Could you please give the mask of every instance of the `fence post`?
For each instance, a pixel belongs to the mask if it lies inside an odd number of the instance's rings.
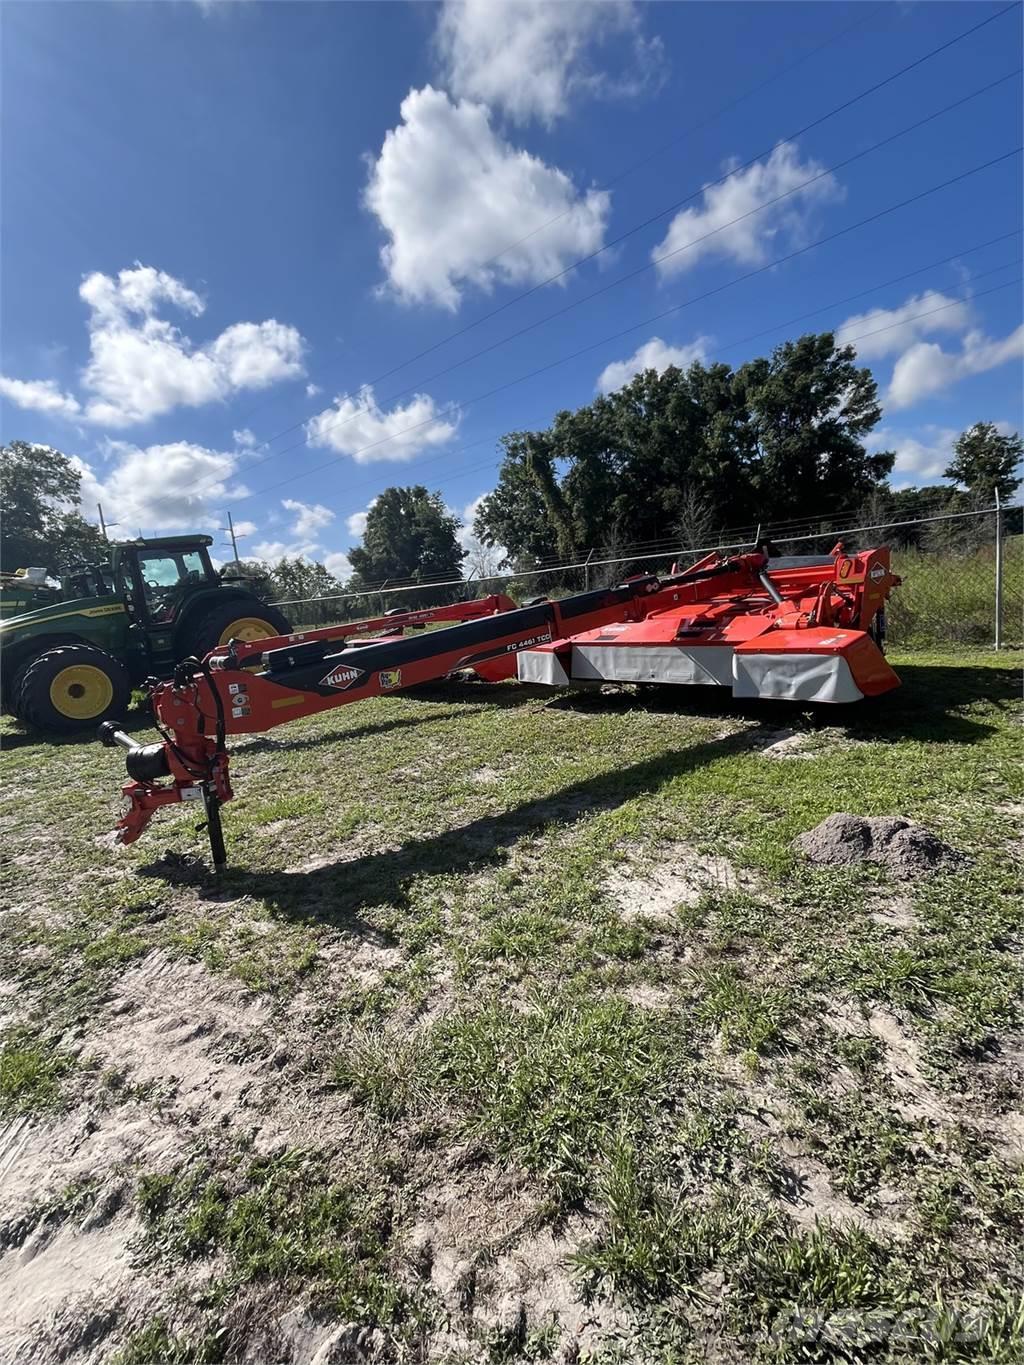
[[[584,566],[584,590],[589,592],[590,588],[590,562],[595,552],[594,548],[591,548]]]
[[[999,492],[996,488],[995,493],[995,614],[994,647],[998,651],[1001,647],[1001,637],[1003,590],[1002,512]]]

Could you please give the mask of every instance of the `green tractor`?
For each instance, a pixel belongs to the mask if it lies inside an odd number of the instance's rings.
[[[0,621],[0,695],[4,708],[34,729],[64,735],[124,714],[133,687],[149,676],[169,678],[177,661],[192,655],[199,657],[231,639],[251,641],[290,633],[290,624],[280,611],[264,603],[242,579],[221,578],[210,563],[210,536],[194,535],[136,540],[113,545],[109,564],[84,566],[64,576],[58,600]]]

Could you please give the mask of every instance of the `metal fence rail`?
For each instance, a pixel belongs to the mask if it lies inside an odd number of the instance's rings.
[[[829,550],[841,538],[849,550],[883,542],[893,545],[893,568],[905,580],[889,602],[889,640],[895,646],[937,649],[967,645],[1024,646],[1024,535],[1020,534],[1021,508],[993,506],[982,509],[920,516],[916,519],[851,525],[816,518],[813,531],[778,536],[765,528],[775,544],[807,550]],[[440,604],[501,590],[520,600],[543,594],[553,596],[618,583],[626,574],[664,570],[676,560],[686,563],[708,553],[750,548],[750,535],[742,540],[717,539],[714,544],[685,550],[679,541],[593,548],[583,557],[480,578],[446,578],[420,582],[385,582],[334,595],[277,602],[298,629],[344,622],[404,605]]]

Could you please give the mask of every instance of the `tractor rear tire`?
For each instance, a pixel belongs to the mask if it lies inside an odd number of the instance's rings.
[[[14,700],[15,714],[28,726],[46,733],[69,734],[85,729],[92,729],[105,720],[123,716],[131,697],[131,679],[122,662],[95,646],[86,644],[70,644],[50,649],[35,658],[23,671]]]
[[[254,598],[250,600],[237,599],[214,606],[188,626],[184,634],[184,648],[177,649],[180,657],[192,655],[201,659],[212,650],[234,638],[247,641],[271,638],[292,633],[292,628],[286,617],[275,608]]]

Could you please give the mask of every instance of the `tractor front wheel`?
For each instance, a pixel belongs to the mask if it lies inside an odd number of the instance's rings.
[[[277,637],[291,633],[291,625],[280,611],[255,599],[249,601],[237,600],[216,606],[204,614],[188,628],[184,649],[178,651],[179,655],[194,655],[200,659],[212,650],[234,639],[248,642]]]
[[[123,715],[131,697],[131,684],[128,672],[118,660],[95,646],[83,644],[70,644],[48,650],[34,659],[22,673],[14,700],[14,711],[25,724],[42,731],[57,734],[68,734],[86,728],[94,728],[102,721]]]

